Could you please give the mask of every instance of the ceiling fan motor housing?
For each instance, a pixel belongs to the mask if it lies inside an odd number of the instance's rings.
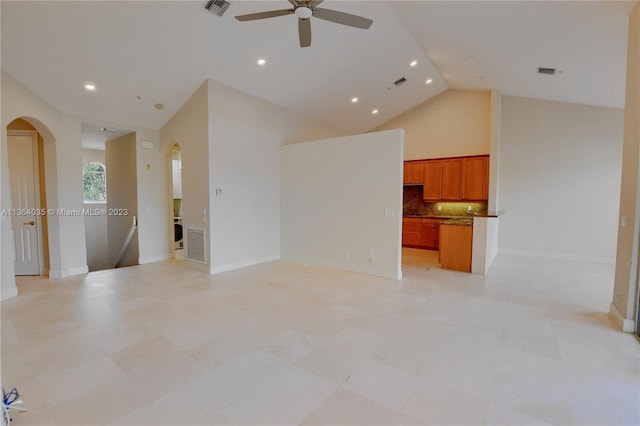
[[[303,19],[308,19],[312,16],[313,12],[313,11],[310,7],[304,6],[300,6],[296,8],[295,9],[295,14],[298,18]]]

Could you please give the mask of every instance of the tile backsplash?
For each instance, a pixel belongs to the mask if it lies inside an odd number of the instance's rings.
[[[487,215],[487,203],[471,202],[427,202],[423,200],[423,187],[419,185],[412,186],[406,184],[403,188],[403,215],[431,215],[454,216],[466,216],[468,207],[471,206],[471,210],[481,215]],[[437,210],[439,206],[442,210]]]

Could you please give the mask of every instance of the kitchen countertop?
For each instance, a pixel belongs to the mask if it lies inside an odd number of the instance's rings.
[[[464,226],[473,226],[473,220],[470,218],[456,218],[458,219],[445,220],[439,223],[442,225]]]
[[[465,219],[471,219],[475,217],[486,217],[495,218],[499,215],[489,214],[485,214],[458,216],[436,215],[404,214],[402,218],[421,218],[436,219],[449,220],[456,219],[460,220]]]

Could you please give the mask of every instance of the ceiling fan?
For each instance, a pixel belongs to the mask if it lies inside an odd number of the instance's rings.
[[[307,47],[311,45],[311,31],[310,18],[313,17],[340,24],[357,28],[367,29],[372,25],[373,21],[369,19],[347,13],[329,9],[320,8],[316,7],[325,0],[287,0],[293,5],[293,9],[281,9],[242,15],[234,17],[240,21],[250,21],[275,17],[294,14],[298,17],[298,24],[300,47]]]

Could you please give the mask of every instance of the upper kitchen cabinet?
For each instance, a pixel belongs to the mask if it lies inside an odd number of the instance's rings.
[[[450,159],[446,159],[442,160],[442,199],[453,201],[462,199],[462,159],[458,158],[454,158]]]
[[[404,184],[422,184],[424,171],[423,166],[423,160],[417,161],[408,161],[404,162],[404,176],[403,180]]]
[[[442,197],[442,186],[443,182],[442,175],[442,160],[427,160],[423,162],[424,175],[423,184],[423,199],[429,201],[439,201]]]
[[[464,200],[483,201],[488,199],[489,158],[488,156],[479,156],[477,157],[468,157],[462,159],[462,199]]]
[[[482,156],[462,157],[427,160],[423,160],[424,179],[423,183],[423,200],[428,201],[487,201],[488,199],[489,155]]]

